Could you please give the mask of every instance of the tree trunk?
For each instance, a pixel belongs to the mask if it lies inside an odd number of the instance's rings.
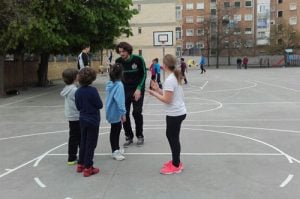
[[[4,96],[5,95],[4,88],[4,59],[3,55],[0,55],[0,96]]]
[[[47,80],[48,72],[48,65],[49,55],[50,57],[49,53],[42,53],[40,56],[40,61],[37,73],[38,79],[38,81],[37,86],[44,87],[48,85],[48,78]]]

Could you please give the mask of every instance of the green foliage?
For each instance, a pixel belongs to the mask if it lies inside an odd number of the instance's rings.
[[[17,52],[52,53],[77,53],[80,49],[82,44],[86,43],[90,43],[93,50],[97,50],[109,47],[113,45],[113,41],[122,34],[131,35],[131,30],[129,26],[129,20],[137,11],[130,9],[132,4],[131,0],[12,0],[8,1],[0,0],[0,17],[3,12],[5,16],[10,17],[10,20],[1,20],[7,23],[1,30],[0,43],[6,51]],[[8,15],[5,11],[11,8],[13,14]],[[1,8],[4,4],[4,9]]]

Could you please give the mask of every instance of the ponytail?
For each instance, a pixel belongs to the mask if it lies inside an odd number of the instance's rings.
[[[176,69],[177,62],[176,57],[170,54],[168,54],[164,56],[163,61],[164,65],[171,71],[173,72],[179,84],[181,84],[182,75],[180,71]]]

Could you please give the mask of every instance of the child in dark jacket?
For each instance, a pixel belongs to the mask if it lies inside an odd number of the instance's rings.
[[[99,173],[100,169],[93,167],[93,162],[94,152],[97,145],[99,131],[100,119],[100,110],[103,106],[103,104],[96,88],[89,85],[96,79],[96,72],[91,68],[84,68],[79,71],[78,78],[79,84],[82,86],[75,92],[75,100],[76,106],[80,113],[79,117],[81,129],[81,138],[79,154],[79,158],[77,166],[77,172],[83,172],[83,176],[87,177],[91,175]]]
[[[126,158],[123,156],[124,150],[120,150],[119,143],[120,132],[122,127],[122,123],[126,121],[125,95],[124,90],[123,84],[121,81],[123,72],[123,68],[121,64],[115,64],[111,67],[110,76],[110,81],[107,82],[106,89],[106,117],[107,121],[111,124],[110,136],[110,140],[112,152],[112,157],[117,160],[123,160]]]

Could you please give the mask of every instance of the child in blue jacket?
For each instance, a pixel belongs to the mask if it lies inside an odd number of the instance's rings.
[[[122,123],[126,121],[125,95],[124,90],[123,84],[121,81],[123,73],[123,69],[122,65],[117,63],[117,64],[112,65],[109,75],[111,80],[107,82],[106,89],[106,117],[107,121],[111,124],[110,136],[110,140],[112,152],[112,157],[117,160],[124,160],[125,158],[123,155],[124,151],[120,150],[119,143],[120,132],[122,127]]]

